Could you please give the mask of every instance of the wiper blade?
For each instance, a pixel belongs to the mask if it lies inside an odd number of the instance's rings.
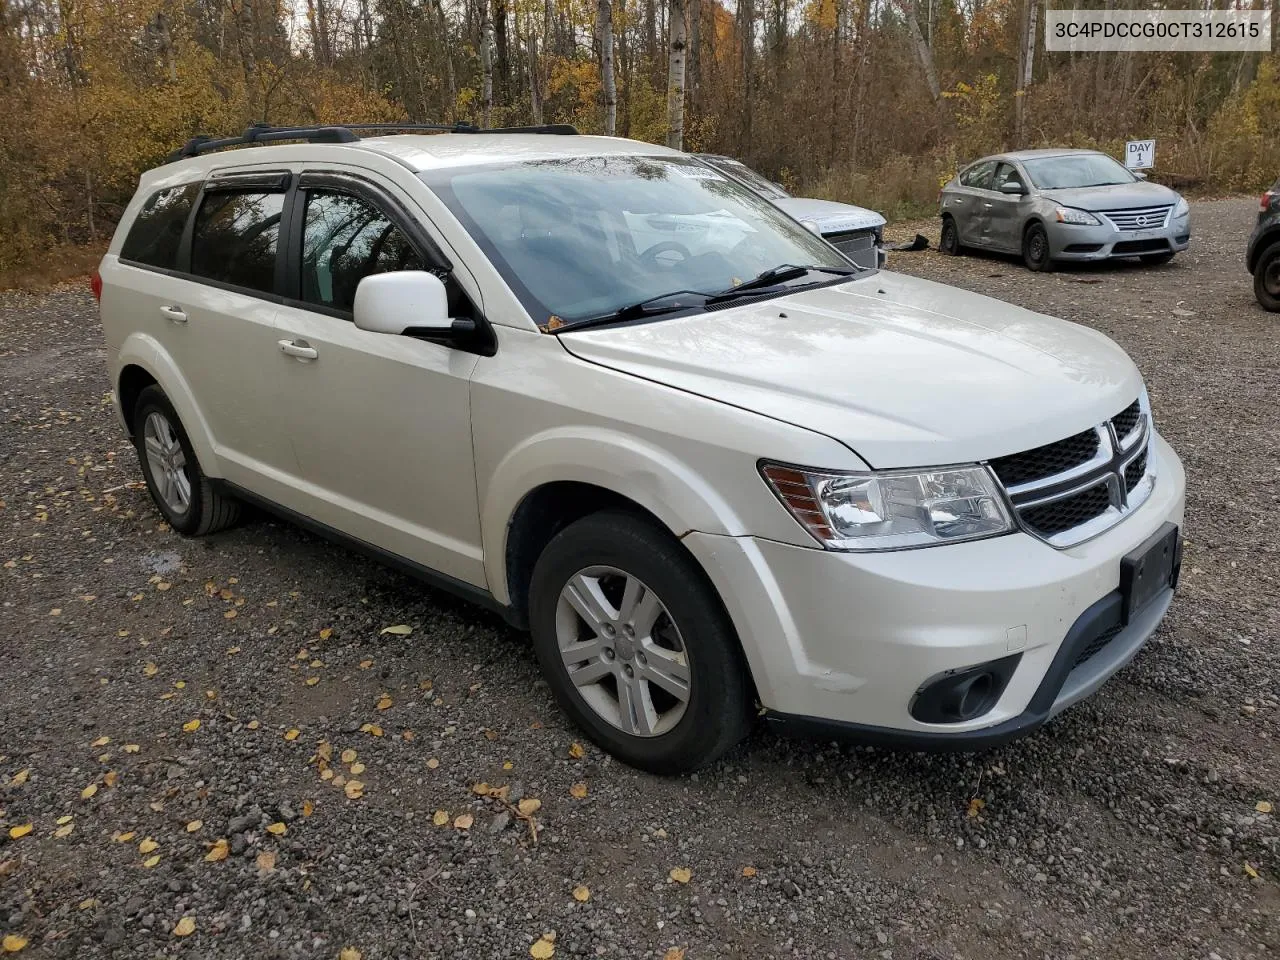
[[[681,290],[662,294],[645,300],[623,306],[612,312],[570,323],[558,328],[558,331],[575,330],[608,323],[621,322],[680,311],[703,305],[707,298],[707,294],[692,290]]]
[[[816,265],[806,265],[782,264],[764,271],[751,279],[710,297],[707,302],[712,303],[722,302],[754,290],[759,290],[802,277],[811,272],[820,272],[843,276],[850,276],[857,272],[854,268],[835,267]]]

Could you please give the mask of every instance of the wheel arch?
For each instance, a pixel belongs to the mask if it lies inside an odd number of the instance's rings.
[[[152,337],[136,333],[125,340],[115,361],[119,369],[114,383],[120,408],[127,430],[132,438],[133,413],[138,397],[147,386],[156,385],[165,393],[181,421],[201,468],[207,476],[217,476],[217,462],[210,428],[186,380],[171,357]]]
[[[1256,242],[1252,245],[1247,262],[1247,268],[1250,273],[1255,272],[1264,253],[1275,244],[1280,242],[1280,223],[1277,223],[1257,238]]]

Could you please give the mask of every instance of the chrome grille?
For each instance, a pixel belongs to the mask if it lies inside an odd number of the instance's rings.
[[[1120,522],[1149,496],[1155,480],[1149,467],[1150,415],[1144,401],[1138,400],[1104,423],[1070,437],[1025,452],[991,460],[988,464],[1003,485],[1023,529],[1053,546],[1063,548],[1085,541]]]
[[[1166,224],[1172,205],[1159,205],[1155,206],[1139,207],[1099,211],[1121,231],[1133,231],[1162,228]]]

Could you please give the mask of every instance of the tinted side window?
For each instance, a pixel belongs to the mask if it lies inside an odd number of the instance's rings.
[[[425,269],[423,261],[403,233],[376,207],[364,199],[346,193],[317,190],[307,193],[302,254],[301,294],[304,301],[346,311],[352,311],[357,284],[364,277],[375,273]]]
[[[973,165],[965,171],[961,178],[962,183],[967,186],[980,189],[989,189],[991,179],[995,166],[995,161],[985,161]]]
[[[192,242],[192,273],[198,276],[256,290],[273,291],[281,216],[284,202],[284,193],[248,192],[222,192],[206,193],[197,215]]]
[[[193,183],[160,190],[150,196],[142,207],[132,225],[121,249],[120,257],[151,266],[176,269],[177,253],[188,217],[200,184]]]

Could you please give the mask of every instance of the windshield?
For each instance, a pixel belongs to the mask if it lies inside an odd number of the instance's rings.
[[[753,191],[770,200],[784,199],[790,197],[786,190],[741,162],[730,158],[721,157],[701,156],[703,161],[745,184]]]
[[[1023,165],[1036,187],[1047,190],[1126,184],[1134,182],[1136,178],[1122,165],[1111,157],[1101,154],[1077,154],[1024,160]]]
[[[730,289],[780,264],[795,264],[850,269],[852,265],[833,248],[755,194],[689,157],[602,156],[560,158],[481,167],[429,171],[421,177],[460,220],[540,326],[554,317],[564,323],[611,314],[628,305],[680,290],[714,294]]]

